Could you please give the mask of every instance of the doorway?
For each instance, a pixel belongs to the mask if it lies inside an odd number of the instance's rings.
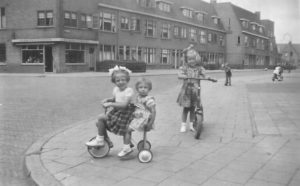
[[[53,72],[53,60],[52,51],[52,47],[50,46],[45,46],[45,72]]]

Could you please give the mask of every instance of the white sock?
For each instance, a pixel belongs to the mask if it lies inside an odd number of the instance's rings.
[[[104,136],[100,136],[99,133],[96,137],[96,140],[100,141],[104,140]]]
[[[124,144],[124,149],[130,149],[130,144]]]

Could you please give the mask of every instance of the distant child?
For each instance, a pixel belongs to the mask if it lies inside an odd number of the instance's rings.
[[[198,96],[198,82],[197,80],[189,79],[185,79],[183,83],[182,87],[177,99],[177,103],[182,107],[183,107],[182,116],[182,121],[181,125],[180,132],[186,132],[187,123],[187,115],[190,114],[190,123],[189,127],[191,131],[196,131],[193,127],[193,122],[195,118],[195,114],[194,112],[197,106],[198,109],[197,112],[202,113],[203,110],[202,107],[200,96]],[[201,59],[198,53],[194,48],[194,47],[193,43],[187,48],[182,51],[184,52],[186,57],[185,61],[186,61],[184,66],[182,68],[180,73],[178,74],[179,78],[198,78],[202,77],[205,78],[205,70],[203,66],[201,64]]]
[[[134,89],[127,87],[130,80],[130,75],[131,71],[125,67],[119,66],[115,66],[114,68],[109,70],[111,77],[111,81],[116,85],[113,90],[113,98],[104,99],[102,102],[104,108],[106,109],[109,107],[113,108],[108,112],[100,116],[96,125],[98,129],[98,134],[95,139],[86,143],[87,146],[104,146],[104,140],[106,139],[108,142],[110,147],[114,146],[109,139],[107,134],[107,130],[115,134],[123,136],[124,146],[118,155],[119,156],[123,156],[132,152],[133,151],[130,145],[130,141],[125,139],[125,135],[127,131],[128,125],[131,121],[133,117],[133,113],[135,108],[132,103],[134,94]]]
[[[146,78],[142,78],[137,81],[137,82],[135,86],[138,93],[135,104],[136,108],[133,114],[135,116],[134,117],[130,124],[128,130],[130,132],[126,134],[130,134],[133,131],[144,131],[144,130],[148,131],[154,128],[153,127],[153,126],[156,115],[156,105],[154,97],[148,95],[149,93],[152,89],[152,82]]]
[[[225,79],[225,84],[223,85],[228,86],[228,85],[231,86],[231,80],[232,74],[231,69],[226,62],[223,66],[225,73],[226,81]]]

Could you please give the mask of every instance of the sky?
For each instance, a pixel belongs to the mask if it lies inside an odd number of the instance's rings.
[[[275,27],[275,35],[277,43],[287,43],[292,40],[292,43],[296,43],[300,44],[300,0],[217,0],[217,2],[230,2],[233,4],[252,12],[259,11],[261,12],[261,19],[268,19],[274,21]],[[210,0],[203,0],[207,2],[210,2]]]

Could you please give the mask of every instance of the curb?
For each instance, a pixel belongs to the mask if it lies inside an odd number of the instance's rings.
[[[67,130],[81,125],[85,123],[96,119],[94,118],[96,117],[92,118],[75,123],[53,132],[46,135],[40,138],[31,145],[27,150],[25,154],[24,163],[25,174],[37,185],[40,186],[62,186],[62,184],[45,168],[41,160],[40,154],[41,156],[43,146],[50,140],[57,135]]]

